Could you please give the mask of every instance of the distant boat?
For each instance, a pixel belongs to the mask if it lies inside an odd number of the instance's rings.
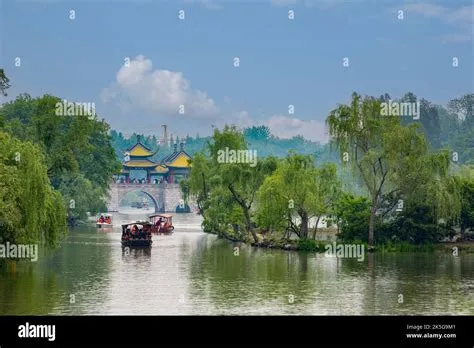
[[[99,228],[106,227],[112,227],[113,225],[113,216],[110,214],[104,213],[103,212],[97,220],[96,226]]]
[[[148,215],[152,225],[151,229],[152,233],[160,234],[164,234],[168,235],[173,233],[174,231],[174,227],[172,223],[172,217],[174,217],[170,214],[155,213],[155,214]]]

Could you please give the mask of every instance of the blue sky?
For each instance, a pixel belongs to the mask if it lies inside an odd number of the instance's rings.
[[[195,0],[157,1],[153,0],[107,1],[1,0],[1,49],[0,66],[4,68],[11,81],[8,100],[23,92],[36,96],[48,93],[71,101],[95,103],[97,113],[115,128],[125,133],[138,132],[162,134],[161,125],[168,124],[170,132],[181,136],[212,133],[211,125],[221,126],[227,122],[244,126],[265,124],[279,137],[289,137],[300,134],[311,140],[326,141],[324,121],[331,109],[349,100],[352,92],[378,96],[386,92],[396,99],[409,90],[435,103],[444,104],[451,99],[473,91],[473,1],[458,0],[443,1],[289,0],[243,0],[227,1]],[[459,67],[452,67],[453,56],[459,59]],[[21,67],[15,67],[15,57],[21,57]],[[185,20],[179,19],[179,10],[185,10]],[[349,58],[349,67],[343,67],[343,57]],[[288,18],[288,10],[294,10],[294,20]],[[240,66],[234,67],[234,57],[239,57]],[[75,20],[69,19],[71,10],[75,10]],[[403,20],[398,19],[398,10],[403,10]],[[289,105],[294,105],[294,115],[288,112]],[[131,60],[129,66],[124,66],[126,56]],[[179,113],[179,105],[184,105],[184,114]]]

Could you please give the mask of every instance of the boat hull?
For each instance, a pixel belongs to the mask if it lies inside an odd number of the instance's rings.
[[[154,226],[152,229],[152,233],[157,234],[163,234],[168,235],[173,233],[174,231],[174,226],[172,226],[165,230],[163,228],[159,229],[158,228],[158,227]]]
[[[122,247],[129,247],[142,248],[146,248],[151,247],[152,243],[152,240],[129,240],[127,241],[122,241]]]
[[[110,227],[114,226],[112,224],[104,223],[98,223],[95,225],[99,228],[106,227]]]

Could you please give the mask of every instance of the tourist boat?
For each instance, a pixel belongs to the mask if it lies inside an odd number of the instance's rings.
[[[151,232],[152,224],[148,221],[133,221],[122,225],[122,234],[121,241],[122,247],[151,247],[152,243],[152,230]]]
[[[155,213],[148,216],[152,225],[152,233],[163,234],[169,234],[173,233],[174,229],[174,227],[172,223],[172,216],[171,214],[167,214]]]
[[[98,228],[107,227],[112,227],[113,225],[113,216],[110,214],[102,213],[97,220],[97,222],[96,224]]]

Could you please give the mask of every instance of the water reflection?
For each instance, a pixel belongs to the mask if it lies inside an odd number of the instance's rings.
[[[445,314],[474,314],[474,254],[466,254],[455,257],[450,254],[367,254],[364,260],[332,258],[321,254],[260,249],[239,245],[238,254],[234,249],[237,245],[201,232],[199,217],[193,214],[175,216],[176,232],[170,236],[154,236],[152,249],[130,249],[129,253],[124,252],[120,243],[120,225],[108,230],[91,227],[80,227],[71,231],[66,242],[57,251],[43,251],[37,263],[18,265],[16,272],[0,272],[0,314],[60,314],[191,315],[196,314],[235,315],[312,315]],[[117,215],[114,219],[115,224],[145,217],[146,212],[134,212]],[[399,302],[399,295],[403,295],[403,302]]]

